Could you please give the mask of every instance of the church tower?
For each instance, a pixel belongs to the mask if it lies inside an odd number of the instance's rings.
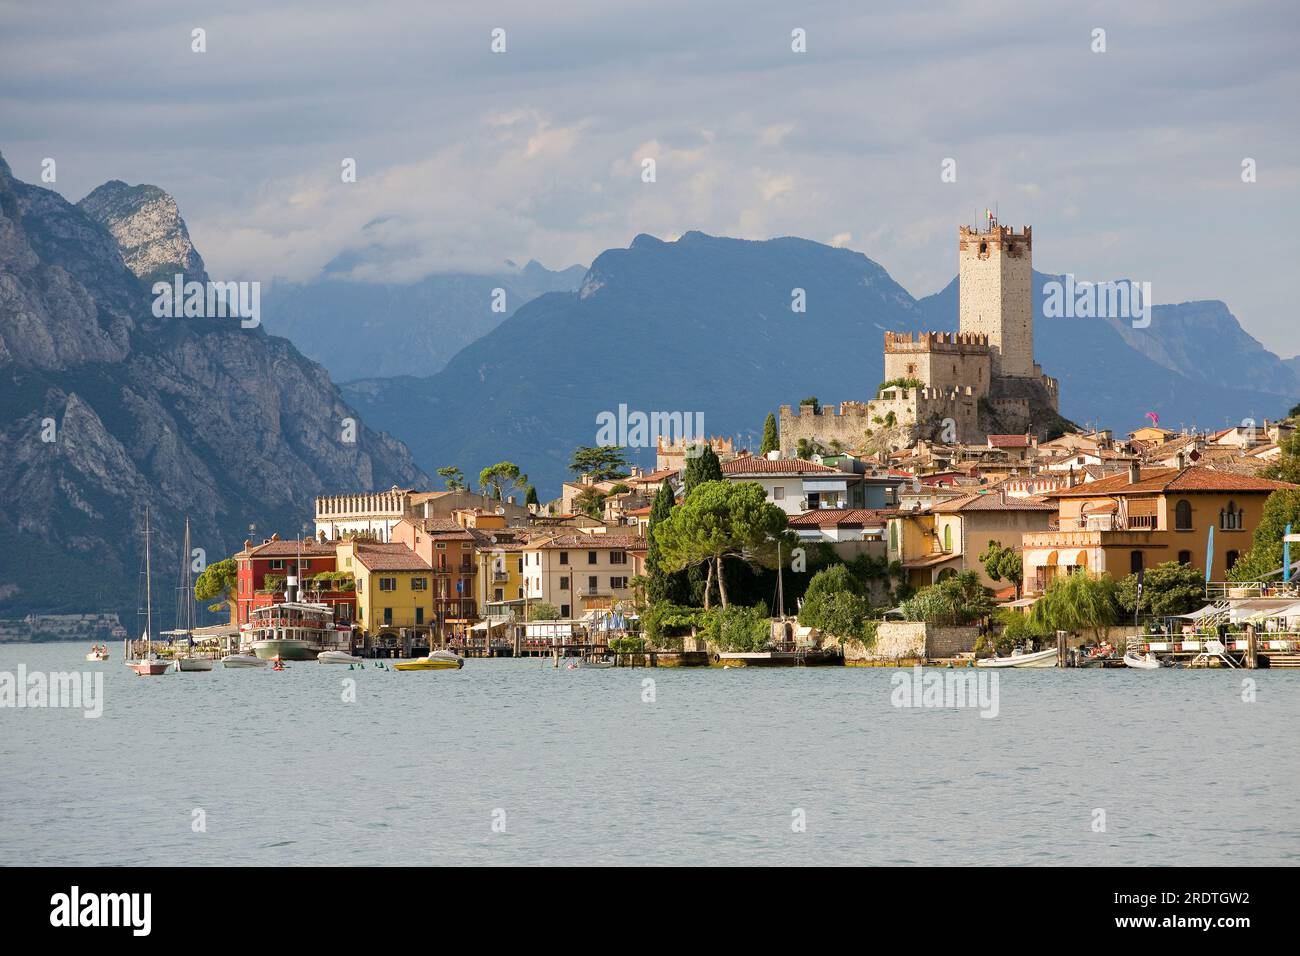
[[[993,377],[1029,378],[1034,376],[1032,281],[1032,227],[1025,225],[1019,234],[1011,227],[1001,226],[991,212],[987,213],[988,231],[962,226],[959,231],[959,327],[961,332],[986,335],[991,353],[991,373]]]

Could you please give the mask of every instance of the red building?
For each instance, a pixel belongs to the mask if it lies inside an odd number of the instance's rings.
[[[287,577],[297,575],[301,600],[333,606],[335,622],[347,623],[355,620],[356,602],[354,586],[345,581],[315,581],[317,575],[336,573],[337,559],[333,543],[321,543],[312,539],[282,540],[276,534],[257,545],[247,540],[243,549],[234,556],[237,566],[237,624],[242,627],[250,621],[252,610],[284,601]]]

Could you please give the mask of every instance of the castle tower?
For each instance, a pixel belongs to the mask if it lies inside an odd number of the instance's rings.
[[[1034,376],[1032,284],[1032,238],[1030,225],[1017,234],[1012,227],[1001,226],[990,213],[987,232],[962,226],[959,231],[959,315],[961,332],[986,335],[992,354],[992,376],[1026,378]]]

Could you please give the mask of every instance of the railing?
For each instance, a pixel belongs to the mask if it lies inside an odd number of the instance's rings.
[[[1207,599],[1213,602],[1226,600],[1264,597],[1295,598],[1300,601],[1300,583],[1294,581],[1285,583],[1277,581],[1237,582],[1212,582],[1206,586]]]

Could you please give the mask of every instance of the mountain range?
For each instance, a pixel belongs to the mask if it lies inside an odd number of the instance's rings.
[[[402,443],[364,427],[323,368],[304,357],[289,341],[230,318],[156,318],[149,280],[181,272],[201,283],[208,279],[173,199],[156,187],[109,182],[74,206],[55,192],[15,180],[0,156],[0,618],[39,612],[117,611],[128,628],[136,627],[144,507],[151,508],[156,594],[169,595],[181,565],[180,545],[184,520],[190,518],[194,545],[212,562],[237,551],[246,536],[295,535],[311,517],[311,498],[320,492],[429,483]],[[171,625],[171,596],[156,602],[164,626]]]
[[[531,260],[522,269],[508,262],[504,270],[489,274],[449,273],[432,275],[408,284],[366,282],[348,278],[352,257],[346,256],[333,261],[318,279],[305,283],[274,282],[263,297],[263,318],[268,331],[291,338],[308,357],[327,366],[337,380],[404,375],[426,376],[441,370],[457,351],[490,331],[529,300],[547,292],[576,290],[587,269],[576,265],[556,273]]]
[[[419,377],[372,378],[344,383],[343,392],[371,422],[403,439],[426,472],[453,463],[469,473],[504,458],[520,464],[545,496],[558,490],[573,447],[597,441],[597,415],[628,410],[702,412],[707,433],[729,435],[756,450],[765,414],[814,394],[824,403],[872,398],[883,375],[883,331],[956,330],[958,322],[957,279],[933,295],[917,299],[862,253],[796,238],[748,241],[689,232],[673,243],[638,235],[627,249],[608,250],[595,259],[577,292],[544,294],[458,353],[439,374]],[[1300,389],[1294,365],[1283,362],[1243,331],[1222,301],[1156,305],[1147,329],[1105,319],[1045,318],[1043,283],[1057,277],[1035,273],[1035,344],[1038,361],[1061,382],[1061,413],[1072,420],[1126,431],[1144,423],[1152,410],[1170,427],[1218,427],[1247,418],[1279,417],[1295,404]],[[634,451],[632,460],[653,466],[653,448]],[[804,289],[805,312],[792,309],[794,289]]]

